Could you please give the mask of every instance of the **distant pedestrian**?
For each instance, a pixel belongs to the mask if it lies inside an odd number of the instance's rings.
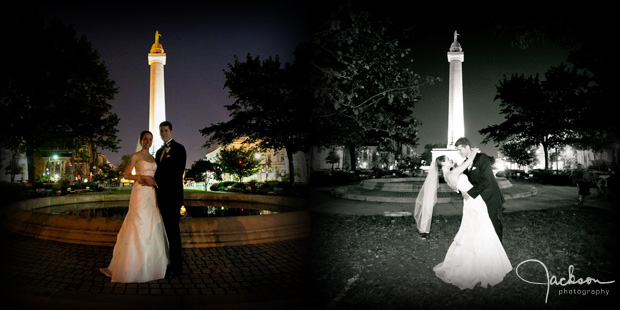
[[[577,168],[571,172],[571,178],[572,182],[576,184],[578,189],[577,204],[579,205],[583,205],[585,201],[585,197],[590,195],[590,189],[595,179],[595,176],[580,164],[578,164]]]

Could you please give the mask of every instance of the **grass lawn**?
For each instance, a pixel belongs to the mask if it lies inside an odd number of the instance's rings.
[[[504,246],[514,269],[497,286],[462,291],[453,285],[445,283],[435,276],[432,268],[442,261],[460,225],[460,216],[437,216],[433,219],[430,240],[419,240],[412,216],[400,217],[312,214],[312,241],[313,251],[311,276],[313,281],[312,297],[315,309],[428,309],[457,308],[557,309],[571,307],[597,308],[620,302],[620,289],[617,284],[590,284],[550,285],[547,297],[547,278],[568,279],[570,266],[573,266],[573,281],[595,279],[604,282],[618,280],[618,217],[615,213],[590,207],[567,206],[548,210],[505,213],[503,217],[504,233]],[[524,262],[534,258],[542,263]],[[522,279],[545,284],[531,284]],[[519,277],[515,272],[515,268],[524,261],[518,269]],[[596,289],[600,295],[591,295]]]

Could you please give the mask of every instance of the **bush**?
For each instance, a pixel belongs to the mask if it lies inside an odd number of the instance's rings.
[[[293,186],[290,182],[278,181],[268,181],[257,186],[255,191],[257,194],[268,195],[298,196],[299,197],[307,196],[310,191],[308,184],[296,182]]]
[[[277,181],[267,181],[258,185],[256,189],[256,193],[261,194],[275,194],[275,190],[276,186],[281,182]]]
[[[250,192],[250,188],[246,183],[240,182],[236,182],[228,189],[227,189],[228,191],[235,192],[248,193]]]
[[[216,183],[210,186],[210,190],[213,191],[227,191],[229,186],[233,186],[233,185],[238,182],[232,181],[225,181],[217,183]]]

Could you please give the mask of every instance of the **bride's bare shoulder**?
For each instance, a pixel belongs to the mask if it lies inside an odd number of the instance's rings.
[[[141,152],[137,152],[131,155],[133,156],[135,162],[144,161],[152,163],[155,162],[154,157],[147,153],[146,154]]]

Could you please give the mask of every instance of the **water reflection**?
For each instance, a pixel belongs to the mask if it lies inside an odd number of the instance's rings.
[[[264,215],[275,214],[286,211],[282,207],[263,204],[222,201],[209,201],[187,200],[185,207],[185,211],[181,217],[194,218],[220,217],[237,216]],[[128,211],[128,201],[114,201],[110,202],[90,202],[52,206],[42,207],[31,211],[53,214],[82,217],[87,218],[99,217],[110,218],[124,218]]]

